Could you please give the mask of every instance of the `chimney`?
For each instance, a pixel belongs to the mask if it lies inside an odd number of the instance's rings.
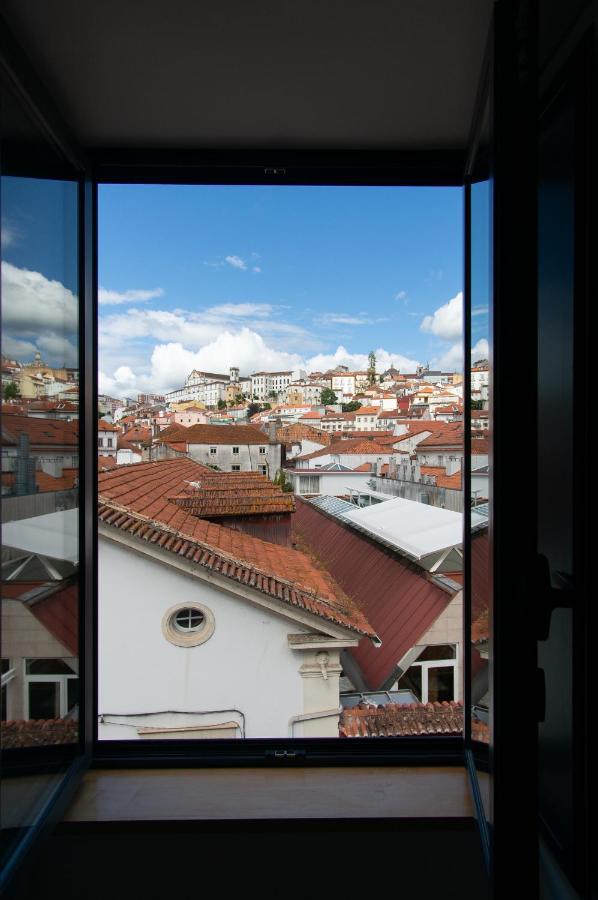
[[[271,442],[276,442],[276,433],[278,424],[277,421],[270,421],[268,424],[268,437]]]

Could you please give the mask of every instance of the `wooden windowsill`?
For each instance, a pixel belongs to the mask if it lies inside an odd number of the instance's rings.
[[[475,815],[466,770],[458,767],[342,767],[281,770],[247,768],[241,769],[185,769],[95,770],[87,773],[65,817],[64,822],[189,821],[277,820],[310,819],[471,818]]]

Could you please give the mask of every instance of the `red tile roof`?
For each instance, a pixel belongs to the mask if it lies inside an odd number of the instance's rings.
[[[98,431],[111,432],[120,432],[120,427],[113,425],[102,419],[98,419]]]
[[[78,468],[64,468],[62,476],[52,476],[40,470],[36,470],[35,475],[38,491],[43,493],[48,492],[70,490],[76,486],[76,482],[78,478]],[[12,487],[15,482],[15,472],[6,472],[1,474],[2,485],[6,487]]]
[[[285,492],[265,476],[255,472],[235,473],[218,473],[203,474],[198,480],[199,488],[188,486],[181,492],[171,497],[180,507],[200,517],[209,518],[228,516],[278,514],[293,513],[295,508],[294,497],[291,493]]]
[[[472,455],[489,455],[490,442],[488,437],[472,437],[471,444],[471,451]]]
[[[365,635],[374,636],[373,630],[357,606],[332,579],[328,572],[317,565],[308,555],[199,518],[168,498],[187,489],[190,481],[199,481],[213,471],[189,459],[176,459],[118,467],[113,471],[100,473],[98,478],[100,519],[108,525],[127,532],[233,579]]]
[[[463,447],[464,437],[462,423],[454,423],[461,427],[438,431],[426,438],[418,444],[418,450],[433,447]],[[441,423],[446,427],[449,423]]]
[[[446,467],[422,466],[420,468],[421,475],[435,476],[435,484],[439,487],[461,490],[461,470],[450,476],[446,475]]]
[[[377,737],[400,736],[417,736],[434,734],[455,735],[462,734],[464,714],[463,703],[454,701],[449,701],[431,703],[391,704],[377,707],[359,706],[344,710],[340,718],[339,733],[341,737]]]
[[[294,458],[297,460],[308,460],[329,455],[352,454],[389,455],[393,453],[393,448],[376,441],[359,436],[352,439],[348,439],[336,440],[336,435],[333,435],[333,441],[329,446],[308,454],[304,454]]]
[[[364,406],[359,408],[359,409],[355,411],[355,416],[358,417],[364,415],[368,415],[372,416],[378,414],[380,410],[380,406]]]
[[[137,426],[127,430],[124,436],[126,442],[130,444],[137,443],[146,443],[151,442],[152,436],[152,432],[150,428]]]
[[[2,445],[17,445],[20,434],[26,434],[29,438],[30,446],[76,446],[78,442],[78,421],[65,422],[61,420],[40,418],[24,416],[11,416],[2,423]]]
[[[264,445],[270,443],[267,435],[259,429],[249,425],[207,425],[198,424],[188,427],[184,439],[191,444],[253,445],[258,444]],[[162,440],[166,432],[162,432],[161,436]]]
[[[115,468],[117,465],[117,461],[116,457],[112,456],[98,456],[98,472],[105,471]]]

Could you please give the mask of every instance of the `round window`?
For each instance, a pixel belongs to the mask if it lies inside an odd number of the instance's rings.
[[[177,629],[184,633],[196,632],[201,626],[206,618],[200,610],[188,607],[181,610],[174,615],[174,624]]]
[[[214,632],[215,628],[214,614],[206,607],[197,603],[179,604],[167,610],[163,617],[162,624],[162,630],[164,635],[169,642],[177,646],[186,647],[196,646],[208,640]]]

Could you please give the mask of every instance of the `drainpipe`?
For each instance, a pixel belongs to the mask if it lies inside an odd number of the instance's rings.
[[[326,718],[341,715],[344,707],[340,706],[336,708],[309,713],[300,714],[293,716],[289,719],[289,737],[294,737],[294,725],[301,722]]]

